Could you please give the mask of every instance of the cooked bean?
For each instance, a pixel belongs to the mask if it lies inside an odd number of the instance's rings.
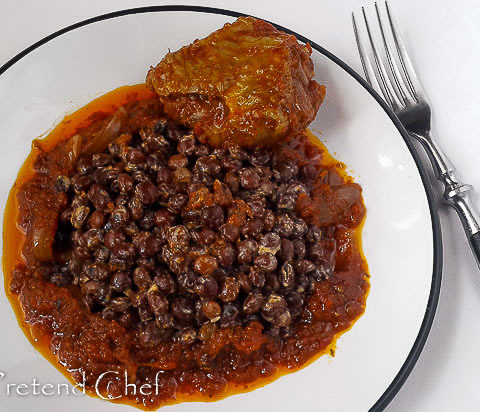
[[[123,173],[118,176],[118,186],[121,193],[129,193],[133,190],[134,184],[134,179],[129,175],[125,173]]]
[[[130,288],[132,284],[132,282],[131,278],[128,273],[119,271],[114,273],[112,277],[110,282],[112,289],[116,291],[117,292],[122,292]]]
[[[273,254],[269,253],[263,253],[255,258],[254,263],[256,269],[263,272],[270,272],[276,269],[277,265],[277,260]]]
[[[181,267],[181,270],[175,271],[175,268],[172,269],[172,264],[170,268],[177,276],[177,280],[179,287],[179,293],[187,292],[192,293],[194,292],[195,283],[197,278],[197,275],[190,271],[187,266]]]
[[[186,156],[189,156],[193,154],[195,150],[195,137],[192,135],[186,135],[181,138],[177,146],[177,148],[178,152]]]
[[[77,163],[76,168],[79,174],[85,175],[91,173],[93,169],[91,157],[83,156],[81,156],[77,161]]]
[[[288,239],[283,238],[281,241],[281,244],[280,257],[283,261],[287,262],[293,260],[294,254],[294,246],[293,242]]]
[[[269,196],[273,195],[276,189],[277,189],[275,185],[269,180],[262,180],[257,190],[257,194],[261,195],[262,196]]]
[[[288,311],[286,300],[281,296],[277,294],[271,294],[264,302],[262,308],[262,316],[264,319],[278,327],[287,326],[291,323],[291,315],[289,309]]]
[[[302,311],[304,301],[301,294],[296,292],[290,292],[286,297],[287,304],[292,316],[294,317],[300,315]]]
[[[223,307],[222,313],[221,316],[221,322],[222,326],[236,325],[235,324],[235,322],[239,315],[240,311],[238,305],[235,303],[226,303]]]
[[[257,313],[262,307],[264,298],[262,294],[258,293],[250,293],[246,298],[243,304],[243,310],[246,314],[250,314]]]
[[[304,275],[311,272],[315,269],[315,265],[310,261],[306,259],[299,259],[294,263],[295,267],[295,272],[301,275]]]
[[[237,241],[240,235],[240,231],[239,227],[228,223],[221,226],[220,226],[219,230],[222,237],[226,240],[233,243]]]
[[[88,198],[93,204],[96,209],[102,210],[106,210],[111,202],[111,198],[107,191],[103,189],[100,185],[96,183],[90,186],[88,193]]]
[[[250,162],[253,166],[263,166],[267,164],[270,160],[270,152],[263,148],[255,148],[252,152],[248,157],[248,158]]]
[[[177,252],[175,252],[169,262],[169,267],[172,272],[177,275],[184,275],[189,269],[191,261],[191,258],[187,255]]]
[[[210,275],[218,269],[218,262],[216,258],[212,256],[208,255],[202,255],[204,256],[199,256],[195,261],[193,267],[196,272],[202,275]]]
[[[144,213],[144,209],[142,203],[138,197],[132,197],[128,203],[128,206],[133,220],[137,220],[141,219]]]
[[[257,245],[255,241],[251,239],[240,241],[237,248],[237,259],[238,263],[242,264],[246,264],[252,261],[257,249]]]
[[[288,181],[291,179],[296,177],[298,173],[298,167],[295,163],[291,162],[281,162],[273,166],[274,173],[276,177],[279,181],[284,182]]]
[[[263,217],[263,221],[264,229],[267,231],[269,231],[273,229],[275,224],[275,216],[272,210],[266,210]]]
[[[230,245],[228,244],[216,250],[216,256],[219,263],[224,267],[230,267],[234,263],[235,257],[235,249]]]
[[[148,291],[147,296],[148,294],[148,302],[151,309],[155,315],[162,315],[167,313],[169,308],[169,304],[167,299],[164,296],[154,289]]]
[[[80,193],[80,192],[88,190],[88,189],[92,183],[92,180],[90,176],[86,175],[76,175],[72,178],[71,182],[75,191],[75,192]]]
[[[178,154],[176,155],[172,155],[168,160],[168,166],[171,168],[184,168],[188,165],[188,160],[186,156],[182,154]]]
[[[198,243],[202,245],[208,245],[212,243],[215,239],[215,233],[211,230],[207,228],[203,228],[200,232],[196,232],[196,235],[194,240]]]
[[[189,247],[190,239],[190,235],[188,230],[184,225],[174,226],[169,228],[167,234],[167,240],[171,249],[176,250],[183,252],[187,252]]]
[[[103,238],[103,234],[101,230],[97,229],[89,229],[88,231],[84,233],[83,238],[84,236],[85,243],[84,243],[87,248],[91,250],[94,250],[101,246],[102,243],[104,239]]]
[[[252,200],[247,203],[251,211],[253,216],[261,218],[264,215],[265,211],[265,206],[263,201],[256,199]]]
[[[237,193],[239,189],[240,183],[239,179],[235,173],[233,172],[229,172],[225,174],[224,182],[229,186],[230,190],[234,193]]]
[[[173,181],[178,184],[185,183],[189,183],[191,179],[192,174],[189,169],[185,168],[178,168],[173,171]]]
[[[237,276],[237,280],[239,284],[241,290],[247,293],[248,293],[251,291],[252,287],[252,283],[248,276],[244,273],[239,273]]]
[[[104,167],[111,164],[112,160],[112,159],[111,155],[104,153],[100,153],[98,154],[94,154],[92,157],[92,166],[96,168],[100,167]]]
[[[294,252],[295,256],[299,259],[303,259],[305,257],[306,251],[306,246],[304,241],[300,239],[295,239],[293,242],[294,248]]]
[[[227,157],[227,158],[223,160],[223,168],[228,172],[234,172],[238,170],[242,167],[242,161],[231,157]]]
[[[103,280],[109,277],[110,272],[107,264],[99,262],[89,264],[86,269],[86,274],[90,279],[95,280]]]
[[[130,163],[137,164],[141,164],[145,163],[146,159],[145,155],[141,149],[133,149],[128,152],[127,157],[127,162]]]
[[[150,287],[152,280],[149,271],[144,267],[140,266],[135,269],[133,273],[133,281],[138,288],[141,289],[146,289]]]
[[[180,331],[175,334],[175,341],[185,345],[193,343],[197,338],[197,332],[192,328],[187,328]]]
[[[278,277],[277,274],[273,273],[274,272],[270,272],[265,274],[265,277],[264,292],[269,293],[277,291],[280,287],[281,285]]]
[[[180,193],[174,195],[169,198],[168,203],[168,210],[173,213],[177,214],[181,213],[182,209],[186,206],[188,202],[188,198],[189,197],[184,194]]]
[[[222,207],[218,205],[214,205],[206,207],[202,211],[203,215],[203,219],[211,228],[216,229],[220,227],[224,222],[224,213]]]
[[[302,236],[307,232],[308,228],[306,222],[302,219],[294,219],[294,222],[292,231],[291,236],[297,237],[301,237]]]
[[[154,315],[152,311],[148,305],[147,304],[143,304],[137,307],[139,317],[142,322],[146,322],[153,319]]]
[[[168,167],[164,166],[159,166],[157,172],[156,178],[158,186],[159,185],[164,184],[168,184],[170,183],[172,179],[171,172]]]
[[[294,229],[294,222],[288,214],[281,214],[276,217],[275,224],[275,230],[280,236],[285,237],[289,237],[292,233]]]
[[[128,330],[129,330],[134,322],[134,317],[130,311],[125,311],[127,312],[122,313],[118,319],[118,323],[124,328]]]
[[[216,280],[212,276],[204,275],[198,277],[195,281],[195,291],[200,295],[205,297],[210,298],[216,297],[218,290],[218,285]]]
[[[199,331],[198,338],[203,341],[206,341],[210,339],[214,333],[215,333],[216,329],[215,323],[207,322],[201,326]]]
[[[203,302],[202,307],[202,312],[211,322],[215,322],[220,319],[221,312],[221,308],[220,306],[216,301],[212,300],[207,300]]]
[[[142,344],[155,345],[162,341],[174,341],[181,345],[188,345],[222,335],[225,328],[261,323],[268,341],[264,350],[273,354],[295,331],[309,296],[317,288],[322,288],[334,272],[336,244],[330,228],[320,228],[301,218],[297,209],[299,196],[309,196],[315,184],[328,182],[329,176],[317,178],[319,171],[280,151],[263,148],[244,149],[230,143],[224,148],[213,148],[198,141],[193,134],[162,117],[148,120],[149,125],[120,136],[102,153],[79,157],[73,176],[59,176],[55,181],[55,191],[66,200],[59,219],[60,227],[69,227],[73,258],[59,270],[56,266],[44,277],[59,286],[78,285],[86,305],[107,320],[115,320],[128,331],[134,331]],[[313,315],[306,310],[307,320]],[[62,239],[60,230],[56,238]]]
[[[89,216],[90,210],[88,207],[84,206],[79,206],[73,210],[70,220],[72,225],[75,229],[81,229],[83,225]]]
[[[240,185],[244,188],[250,190],[255,189],[259,187],[261,178],[259,174],[255,168],[243,168],[238,171],[239,181]]]
[[[295,208],[296,204],[296,198],[294,194],[286,192],[287,193],[281,193],[278,198],[277,205],[278,209],[282,209],[286,210],[291,211]]]
[[[99,210],[95,210],[90,216],[88,220],[88,223],[89,227],[95,229],[99,229],[104,226],[105,222],[105,216],[103,212]]]
[[[166,313],[168,314],[161,315],[157,315],[155,318],[155,322],[158,328],[165,330],[173,327],[174,323],[174,319],[172,314],[170,313]]]
[[[159,253],[161,246],[160,240],[156,237],[152,235],[148,232],[143,232],[134,236],[132,241],[139,255],[145,257],[152,257]]]
[[[221,169],[221,165],[218,159],[213,155],[205,156],[199,157],[194,167],[201,172],[211,175],[216,175],[220,173]]]
[[[95,280],[91,280],[81,285],[81,290],[85,295],[90,296],[96,301],[103,304],[107,304],[110,299],[110,289],[108,285],[104,282]]]
[[[162,227],[172,225],[175,220],[175,215],[165,209],[160,209],[155,212],[155,225]]]
[[[275,233],[270,232],[266,234],[260,239],[258,252],[259,254],[268,253],[275,255],[281,248],[281,238]]]
[[[255,286],[259,288],[263,287],[265,283],[265,277],[264,273],[260,271],[253,268],[250,270],[249,277],[251,283]]]
[[[89,199],[86,193],[82,192],[82,193],[77,194],[73,197],[72,201],[71,208],[74,209],[81,206],[89,206]]]
[[[236,279],[232,277],[226,277],[223,282],[218,296],[224,302],[232,302],[236,300],[240,290],[240,287]]]
[[[121,232],[117,230],[113,229],[107,232],[104,237],[104,242],[105,246],[111,250],[112,250],[118,245],[126,240],[125,235]]]
[[[287,262],[282,267],[280,271],[279,278],[280,284],[286,288],[289,288],[293,286],[295,279],[295,273],[292,264]]]
[[[169,295],[174,293],[176,289],[176,285],[174,280],[171,275],[166,272],[161,271],[160,273],[156,274],[153,281],[158,287],[159,291],[166,295]]]
[[[69,189],[71,185],[71,179],[68,177],[63,175],[59,175],[56,180],[55,183],[55,187],[57,191],[62,192],[67,192]]]
[[[183,297],[178,297],[173,301],[172,306],[172,314],[177,318],[183,320],[188,320],[192,319],[194,314],[194,310],[191,303],[187,298]]]
[[[124,206],[118,206],[112,211],[110,221],[111,219],[112,226],[115,228],[121,228],[125,226],[128,222],[129,220],[129,213],[126,207]]]
[[[314,261],[319,261],[325,258],[325,251],[322,242],[318,241],[317,242],[310,244],[308,247],[307,253],[309,258],[310,258]]]
[[[248,220],[244,227],[242,229],[242,233],[245,237],[252,238],[258,238],[260,235],[263,229],[263,222],[262,220],[258,218],[253,218],[255,219]]]
[[[135,191],[136,196],[143,204],[148,205],[153,204],[157,199],[159,195],[158,188],[154,184],[149,181],[145,181],[140,183],[136,186]]]

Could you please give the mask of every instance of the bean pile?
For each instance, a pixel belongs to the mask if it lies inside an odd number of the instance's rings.
[[[137,133],[124,133],[114,140],[103,153],[79,157],[74,176],[58,176],[56,190],[68,193],[68,206],[61,215],[56,238],[56,249],[71,254],[61,268],[50,276],[50,282],[60,286],[71,284],[78,285],[87,308],[109,320],[115,320],[129,331],[134,331],[143,342],[172,340],[186,344],[208,339],[217,328],[249,324],[253,321],[262,322],[265,333],[286,338],[294,333],[308,296],[316,282],[329,278],[334,268],[334,243],[326,231],[299,218],[296,212],[297,196],[310,193],[318,171],[310,164],[302,164],[281,156],[278,151],[262,149],[245,150],[233,145],[225,149],[214,149],[198,141],[190,131],[178,127],[163,118],[150,127],[144,127]]]

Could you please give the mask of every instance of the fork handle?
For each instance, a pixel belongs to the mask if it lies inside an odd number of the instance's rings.
[[[480,267],[480,215],[475,206],[472,199],[473,186],[461,182],[456,173],[456,169],[429,132],[420,134],[409,133],[414,137],[418,139],[424,147],[432,165],[437,179],[443,183],[444,187],[443,200],[456,211],[459,216],[478,266]]]

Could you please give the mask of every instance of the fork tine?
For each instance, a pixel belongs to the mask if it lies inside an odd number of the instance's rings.
[[[391,12],[387,0],[385,4],[388,18],[394,41],[398,55],[403,71],[404,76],[411,94],[418,103],[420,97],[425,100],[426,100],[423,89],[409,57],[408,53],[400,36],[399,31]]]
[[[367,54],[365,53],[362,40],[361,41],[359,33],[356,22],[355,15],[352,11],[352,23],[358,51],[360,56],[362,67],[364,71],[367,82],[372,86],[379,95],[383,93],[379,85],[374,71],[370,60]]]
[[[381,16],[377,2],[375,2],[375,7],[376,13],[381,35],[383,42],[386,56],[391,73],[397,90],[400,98],[403,100],[404,105],[414,102],[414,97],[411,95],[410,90],[406,85],[400,73],[400,71],[396,62],[392,55],[391,49],[389,43],[385,34],[384,28]]]
[[[362,11],[369,41],[370,42],[371,50],[375,63],[377,70],[377,79],[381,88],[386,101],[387,101],[394,110],[397,110],[403,107],[403,103],[399,99],[398,95],[391,82],[384,65],[379,56],[371,33],[369,24],[366,15],[364,7],[362,7]]]

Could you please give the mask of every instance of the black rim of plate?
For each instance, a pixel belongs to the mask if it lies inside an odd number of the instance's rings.
[[[410,374],[424,346],[432,325],[439,297],[442,273],[443,260],[441,227],[433,191],[428,175],[408,134],[396,116],[384,101],[362,77],[349,66],[337,57],[316,43],[291,30],[276,24],[272,23],[277,28],[294,36],[302,42],[306,43],[342,68],[367,90],[387,114],[402,136],[416,164],[424,186],[429,206],[432,224],[433,236],[433,248],[434,256],[431,288],[426,310],[420,329],[412,348],[400,370],[385,391],[369,411],[381,411],[391,402]],[[169,12],[173,11],[196,12],[224,15],[231,17],[240,17],[246,14],[224,9],[198,6],[170,5],[172,6],[153,6],[128,9],[112,12],[87,19],[64,28],[49,35],[30,46],[12,58],[0,68],[0,76],[17,62],[31,52],[51,40],[75,29],[97,22],[127,15],[156,12]]]

